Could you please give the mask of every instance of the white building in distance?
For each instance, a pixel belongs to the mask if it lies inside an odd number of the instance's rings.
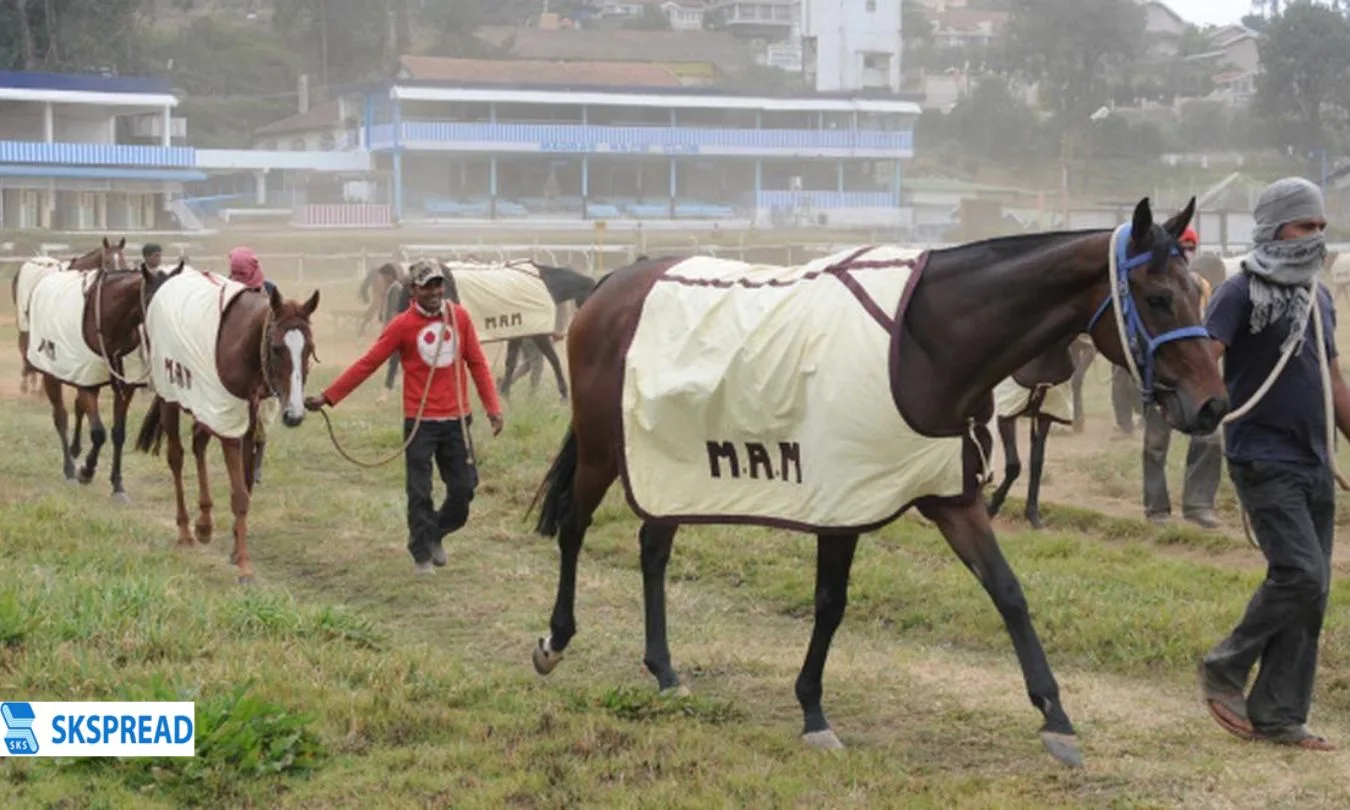
[[[802,0],[802,32],[804,69],[817,92],[855,92],[873,90],[898,91],[900,87],[902,47],[902,0]]]

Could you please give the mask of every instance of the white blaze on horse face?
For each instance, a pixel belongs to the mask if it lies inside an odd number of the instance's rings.
[[[292,329],[287,331],[283,337],[283,342],[290,352],[292,365],[290,379],[290,384],[285,409],[286,416],[297,422],[303,419],[305,413],[303,403],[302,359],[305,346],[305,338],[300,329]]]

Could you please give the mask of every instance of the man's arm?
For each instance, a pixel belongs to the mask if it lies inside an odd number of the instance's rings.
[[[391,321],[382,331],[376,341],[367,352],[346,370],[317,397],[311,397],[306,402],[307,408],[313,403],[312,411],[323,405],[335,406],[361,384],[388,359],[390,355],[400,347],[402,332],[401,324]]]
[[[460,306],[456,306],[456,318],[463,343],[463,356],[473,378],[477,391],[487,413],[495,436],[502,430],[501,406],[490,366],[481,347],[474,325],[466,310]]]

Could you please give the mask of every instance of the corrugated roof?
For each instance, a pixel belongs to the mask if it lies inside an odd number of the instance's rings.
[[[483,26],[475,33],[478,38],[518,58],[566,61],[693,62],[709,62],[725,73],[735,72],[755,64],[751,49],[728,33],[720,31],[677,31],[601,30],[576,29],[550,30],[505,26]]]
[[[401,58],[402,72],[407,78],[428,81],[500,84],[560,85],[610,87],[681,87],[681,82],[673,73],[655,64],[639,62],[553,61],[532,59],[498,60],[405,56]]]
[[[254,131],[256,135],[279,134],[330,128],[338,124],[340,113],[340,102],[336,99],[312,107],[307,112],[298,114],[264,126]]]

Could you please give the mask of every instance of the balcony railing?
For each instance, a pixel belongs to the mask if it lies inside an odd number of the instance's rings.
[[[192,147],[166,147],[97,143],[0,141],[0,163],[21,164],[190,168],[196,164],[195,151]]]
[[[907,157],[913,152],[912,130],[849,130],[684,128],[680,127],[618,127],[558,124],[507,124],[422,121],[403,121],[401,144],[418,148],[493,148],[509,151],[573,153],[666,154],[766,154],[845,156],[862,151],[878,157]],[[378,150],[394,148],[395,124],[380,124],[371,129],[371,147]]]

